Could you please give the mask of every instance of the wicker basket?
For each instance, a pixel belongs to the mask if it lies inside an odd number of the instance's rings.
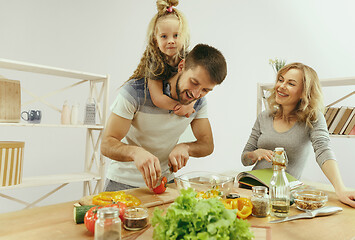
[[[24,146],[25,142],[5,141],[0,141],[0,186],[10,186],[20,184],[22,181],[23,164]]]

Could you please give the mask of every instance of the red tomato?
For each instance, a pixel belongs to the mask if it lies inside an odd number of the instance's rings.
[[[116,202],[116,203],[108,205],[109,206],[104,206],[107,207],[115,207],[119,209],[119,216],[122,221],[123,221],[124,211],[125,213],[126,205],[124,203],[120,202]]]
[[[165,177],[163,177],[161,181],[161,184],[157,187],[153,189],[153,192],[157,194],[160,194],[165,192],[166,191],[167,183],[167,178]]]
[[[85,215],[84,220],[85,225],[89,232],[94,233],[95,227],[95,223],[97,219],[97,213],[98,209],[102,208],[103,207],[99,207],[95,206],[88,210]]]
[[[97,213],[100,208],[112,207],[120,209],[119,210],[119,216],[123,222],[123,217],[126,206],[124,203],[118,202],[116,203],[105,206],[98,207],[98,206],[93,207],[87,211],[84,218],[84,222],[88,231],[89,231],[94,234],[95,230],[95,223],[97,219],[98,218]]]

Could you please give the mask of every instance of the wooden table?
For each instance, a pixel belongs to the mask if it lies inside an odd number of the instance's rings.
[[[73,220],[73,204],[76,202],[67,202],[59,204],[35,208],[2,214],[0,214],[0,239],[12,240],[16,239],[37,240],[48,239],[52,240],[59,239],[93,239],[93,235],[87,231],[84,224],[75,224]],[[270,217],[262,218],[248,217],[248,221],[254,226],[263,226],[271,228],[271,240],[283,239],[308,240],[314,239],[319,240],[350,240],[355,239],[355,209],[343,204],[338,201],[334,192],[327,192],[329,197],[327,206],[339,206],[343,208],[343,211],[334,215],[309,219],[302,219],[288,222],[273,224],[267,222],[276,218]],[[236,188],[240,195],[247,197],[251,195],[251,190]],[[301,212],[292,205],[290,215],[300,214]],[[136,232],[134,236],[123,238],[126,239],[134,239],[140,232]],[[166,209],[169,204],[166,204],[159,207]],[[123,231],[123,236],[127,236],[127,232]],[[152,214],[153,208],[148,210]]]

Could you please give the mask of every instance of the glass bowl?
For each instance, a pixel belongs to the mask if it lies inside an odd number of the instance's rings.
[[[179,176],[175,178],[175,182],[179,190],[180,189],[186,189],[191,188],[198,192],[205,192],[211,190],[217,190],[221,192],[221,197],[225,197],[228,194],[232,192],[234,186],[234,182],[235,178],[228,176],[216,173],[201,171],[196,171],[194,172],[186,173]]]
[[[146,227],[148,223],[149,214],[148,213],[148,209],[143,207],[127,207],[125,210],[123,218],[123,225],[126,230],[138,230],[142,229]]]
[[[320,208],[324,206],[328,200],[328,198],[327,194],[322,191],[318,190],[315,190],[305,189],[303,190],[296,191],[293,193],[294,199],[295,205],[296,205],[298,209],[305,211],[312,210]]]

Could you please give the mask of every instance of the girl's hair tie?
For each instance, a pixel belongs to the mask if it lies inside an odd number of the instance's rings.
[[[167,8],[167,12],[172,13],[173,11],[173,7],[171,6]]]

